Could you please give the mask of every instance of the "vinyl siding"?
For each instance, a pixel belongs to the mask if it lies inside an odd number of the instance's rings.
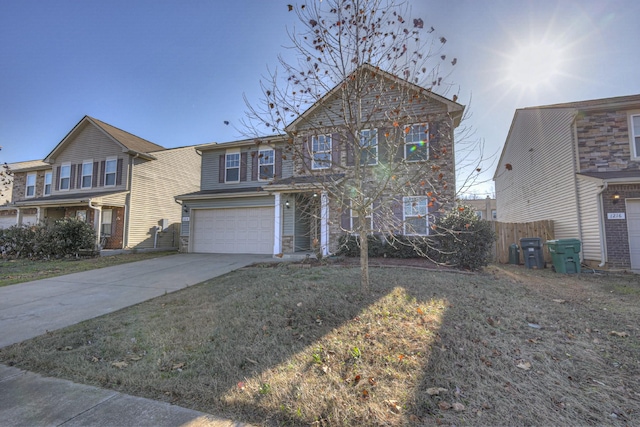
[[[528,222],[540,220],[554,220],[555,238],[579,238],[576,185],[574,169],[573,109],[550,109],[538,110],[517,110],[495,177],[498,221],[505,222]],[[511,170],[506,169],[509,163]]]
[[[200,165],[200,157],[192,147],[184,147],[151,153],[158,159],[149,161],[138,159],[134,161],[130,201],[128,239],[127,243],[129,247],[138,248],[151,248],[154,244],[154,238],[153,227],[158,226],[162,219],[168,219],[172,230],[180,225],[182,216],[181,207],[174,199],[176,195],[199,191]],[[159,233],[157,247],[178,247],[178,242],[174,240],[174,232]]]
[[[582,231],[581,242],[582,240],[582,256],[583,260],[602,261],[600,242],[600,232],[599,223],[600,213],[598,210],[598,194],[599,188],[595,182],[587,179],[578,179],[577,184],[579,199],[580,214]]]
[[[77,192],[94,192],[97,190],[114,191],[125,190],[127,181],[128,172],[127,163],[128,155],[124,154],[120,145],[115,142],[102,131],[91,124],[85,124],[74,139],[67,145],[65,149],[58,154],[53,165],[52,190],[52,195],[61,194],[67,194]],[[64,163],[69,163],[73,166],[80,164],[85,160],[92,160],[97,163],[98,169],[97,175],[98,185],[91,188],[83,189],[76,188],[65,191],[56,190],[59,181],[58,170],[58,166]],[[123,164],[121,180],[121,184],[113,187],[99,187],[101,162],[106,160],[107,157],[116,157],[123,160]]]

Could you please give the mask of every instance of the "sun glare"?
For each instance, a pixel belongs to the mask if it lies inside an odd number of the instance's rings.
[[[508,58],[506,77],[509,82],[514,86],[518,86],[524,89],[528,89],[533,90],[544,84],[549,84],[555,76],[559,75],[561,71],[562,57],[561,50],[553,44],[543,42],[521,46],[519,47],[517,52]]]

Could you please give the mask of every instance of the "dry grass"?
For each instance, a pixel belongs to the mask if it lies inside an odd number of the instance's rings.
[[[36,280],[100,268],[132,262],[144,260],[178,253],[174,251],[168,252],[146,252],[134,253],[88,258],[70,258],[50,260],[31,260],[27,259],[9,260],[0,258],[0,287],[29,281]]]
[[[358,269],[333,267],[291,269],[282,264],[274,268],[248,268],[163,297],[0,350],[0,360],[30,370],[115,389],[253,423],[275,425],[640,425],[640,334],[638,330],[640,287],[638,276],[567,276],[513,267],[491,267],[484,274],[469,275],[398,268],[372,269],[372,293],[364,298],[358,291]]]

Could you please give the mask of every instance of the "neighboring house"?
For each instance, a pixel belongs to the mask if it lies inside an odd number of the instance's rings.
[[[176,248],[179,244],[177,239],[181,218],[180,206],[174,200],[175,195],[199,189],[200,158],[192,147],[167,149],[86,115],[47,156],[44,160],[12,164],[13,183],[11,204],[3,207],[4,214],[2,221],[5,226],[10,222],[20,225],[69,217],[79,218],[93,225],[97,233],[97,238],[107,249],[130,248]]]
[[[595,267],[640,269],[640,95],[634,95],[518,109],[515,114],[494,177],[496,185],[498,220],[502,222],[526,222],[553,219],[555,238],[579,238],[582,242],[581,256],[584,262]]]
[[[487,195],[486,199],[463,199],[459,201],[459,204],[465,205],[469,206],[473,208],[480,219],[484,219],[490,221],[495,221],[497,217],[496,199],[493,199],[488,196]]]
[[[339,107],[335,94],[337,86],[286,127],[287,136],[276,136],[218,144],[214,143],[197,147],[197,151],[202,155],[202,175],[200,191],[176,197],[183,205],[182,250],[192,252],[258,253],[278,256],[316,250],[326,255],[337,251],[340,236],[352,230],[356,216],[341,203],[331,200],[321,184],[328,181],[336,185],[347,181],[354,164],[353,154],[345,140],[343,122],[334,115],[325,129],[318,125],[331,106],[337,112]],[[365,70],[389,88],[402,86],[403,90],[389,91],[389,96],[398,96],[399,92],[413,98],[411,106],[416,112],[410,130],[415,128],[425,134],[426,144],[401,146],[399,157],[393,161],[409,163],[410,167],[441,171],[438,191],[444,199],[453,202],[455,190],[455,167],[453,143],[453,131],[460,122],[464,107],[459,104],[365,64]],[[420,195],[405,198],[389,195],[397,200],[397,208],[393,211],[399,224],[412,224],[412,234],[428,234],[430,227],[429,220],[438,214],[425,189]],[[385,149],[384,128],[394,126],[388,120],[375,129],[369,129],[368,143],[371,148],[367,166],[382,172],[384,168],[383,153]],[[371,229],[379,230],[376,217],[371,219]],[[424,158],[406,158],[415,155],[416,146]],[[409,229],[400,225],[400,234]],[[291,150],[289,144],[294,144],[297,150]],[[295,156],[291,151],[304,154]]]

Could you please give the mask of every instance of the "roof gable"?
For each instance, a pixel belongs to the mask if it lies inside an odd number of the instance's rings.
[[[127,152],[131,154],[141,154],[148,158],[153,158],[149,153],[162,150],[166,148],[143,139],[137,136],[127,132],[89,116],[84,116],[53,150],[44,158],[45,162],[52,163],[56,156],[58,154],[73,141],[76,135],[86,126],[94,126],[107,136],[110,139],[122,148],[123,152]]]

